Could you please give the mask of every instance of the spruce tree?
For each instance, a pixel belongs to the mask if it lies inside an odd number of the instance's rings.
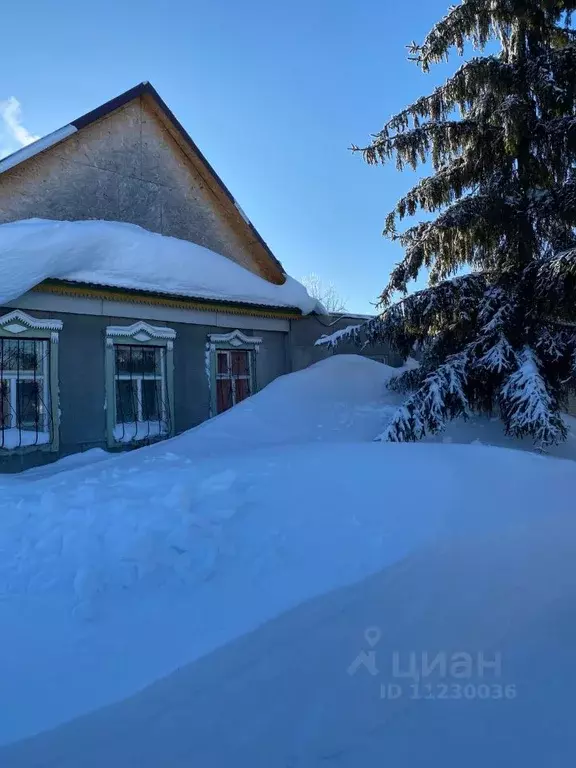
[[[355,147],[371,165],[395,159],[398,170],[430,162],[433,171],[402,198],[386,219],[384,234],[404,247],[404,257],[392,271],[380,300],[381,315],[349,332],[362,343],[387,342],[405,357],[417,346],[422,366],[399,377],[391,386],[410,393],[381,437],[391,441],[414,440],[443,429],[449,419],[477,412],[500,412],[508,434],[532,437],[540,447],[565,440],[567,430],[560,413],[576,375],[576,36],[572,30],[570,16],[576,0],[462,0],[432,29],[421,45],[411,44],[410,56],[424,73],[454,50],[462,57],[469,42],[479,54],[467,61],[445,83],[392,118],[364,149]],[[399,221],[422,211],[437,216],[398,232]],[[409,284],[426,268],[429,274],[429,287],[408,296]],[[495,41],[499,51],[491,56],[484,53],[488,41]],[[405,298],[393,303],[399,291]]]

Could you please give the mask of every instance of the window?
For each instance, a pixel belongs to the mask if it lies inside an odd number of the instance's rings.
[[[173,340],[175,333],[172,329],[155,327],[141,322],[130,326],[111,326],[107,328],[107,360],[108,422],[108,441],[110,445],[149,442],[173,435],[173,409],[172,405],[173,371]]]
[[[0,450],[43,447],[54,450],[58,447],[57,368],[57,354],[58,332],[63,324],[59,321],[33,318],[17,310],[0,317]]]
[[[216,384],[217,414],[222,412],[252,395],[251,368],[251,360],[252,352],[247,350],[217,350],[217,360]]]
[[[209,365],[207,372],[209,377],[211,396],[211,415],[215,415],[223,412],[250,396],[255,390],[256,379],[255,374],[255,356],[261,342],[261,338],[246,336],[239,331],[235,331],[229,334],[210,334],[208,343]]]
[[[165,435],[170,432],[168,404],[166,394],[166,349],[162,347],[131,345],[115,345],[115,386],[116,408],[115,438],[121,442],[134,439],[147,439],[161,435]]]

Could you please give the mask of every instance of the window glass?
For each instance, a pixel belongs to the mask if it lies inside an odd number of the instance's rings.
[[[43,349],[47,343],[43,341],[10,339],[2,338],[0,346],[0,370],[7,371],[27,371],[40,373],[41,364]]]
[[[245,350],[240,351],[231,351],[231,364],[232,374],[235,376],[249,376],[249,352]]]
[[[16,414],[17,422],[23,427],[34,428],[35,426],[43,423],[43,408],[40,381],[17,381],[17,409]]]
[[[253,353],[249,350],[219,350],[216,354],[216,410],[219,414],[250,396],[252,392],[251,373],[251,357]]]
[[[142,382],[142,418],[144,421],[149,420],[159,420],[161,411],[161,382],[157,380],[144,379]]]
[[[23,339],[15,339],[8,337],[0,337],[0,448],[9,449],[50,443],[54,434],[51,416],[50,369],[50,344],[49,340]]]
[[[166,368],[166,347],[147,345],[117,344],[114,346],[115,422],[113,434],[115,442],[145,441],[170,434],[170,410],[167,393]]]
[[[0,383],[0,427],[9,427],[11,422],[10,403],[10,382],[6,380],[2,380]]]
[[[228,374],[229,370],[228,369],[228,352],[217,352],[217,369],[218,373],[223,374]]]
[[[117,422],[132,422],[136,420],[137,406],[137,385],[135,380],[118,380],[116,384],[116,408]]]
[[[116,359],[116,367],[117,373],[124,374],[142,374],[161,375],[161,349],[157,347],[147,347],[131,345],[116,345],[115,349]]]
[[[217,380],[217,412],[220,413],[228,409],[233,406],[232,391],[232,383],[230,379]]]

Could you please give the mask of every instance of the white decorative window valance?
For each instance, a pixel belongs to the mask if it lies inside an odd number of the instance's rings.
[[[11,334],[18,335],[26,331],[51,331],[50,335],[51,339],[54,343],[58,343],[58,332],[62,329],[63,325],[62,321],[53,319],[35,318],[20,310],[15,310],[0,317],[0,332],[7,332]]]
[[[131,338],[140,342],[147,342],[156,339],[168,340],[170,343],[176,338],[176,331],[167,327],[153,326],[143,321],[139,321],[129,326],[108,326],[106,329],[106,338],[108,346],[112,346],[116,337]]]
[[[215,350],[220,345],[229,345],[234,348],[247,347],[252,347],[257,351],[259,346],[262,344],[262,337],[248,336],[237,330],[231,332],[226,334],[209,334],[208,338],[211,350]]]

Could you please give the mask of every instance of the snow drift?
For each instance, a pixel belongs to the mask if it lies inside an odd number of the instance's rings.
[[[240,302],[263,305],[298,308],[305,314],[321,308],[300,283],[288,276],[282,285],[272,284],[225,257],[191,242],[150,232],[136,225],[109,221],[59,221],[31,219],[0,225],[0,304],[13,300],[47,278],[56,278],[93,284],[166,293],[189,297]]]
[[[426,765],[448,768],[508,768],[512,766],[566,768],[574,763],[573,693],[576,682],[575,620],[573,608],[576,596],[576,517],[552,513],[543,520],[511,525],[503,518],[491,533],[442,541],[363,581],[307,603],[174,674],[128,700],[0,752],[0,763],[7,768],[90,768],[132,766],[161,768],[228,768],[233,765],[275,768],[336,765],[342,768],[380,768],[385,765],[419,768]],[[422,658],[451,658],[456,652],[473,658],[469,676],[462,677],[448,664],[423,678],[406,676],[411,667],[422,673]]]
[[[124,455],[106,458],[97,452],[91,465],[69,459],[49,468],[0,479],[0,633],[2,648],[0,659],[0,741],[10,743],[119,700],[228,643],[308,599],[359,581],[428,547],[438,547],[449,538],[497,537],[503,525],[537,531],[552,513],[572,513],[576,464],[517,451],[475,445],[379,444],[371,442],[394,405],[382,401],[386,381],[398,371],[360,357],[336,356],[300,373],[283,377],[234,409],[177,438]],[[538,590],[536,570],[533,581],[521,585],[527,600]],[[433,603],[425,611],[434,617]]]

